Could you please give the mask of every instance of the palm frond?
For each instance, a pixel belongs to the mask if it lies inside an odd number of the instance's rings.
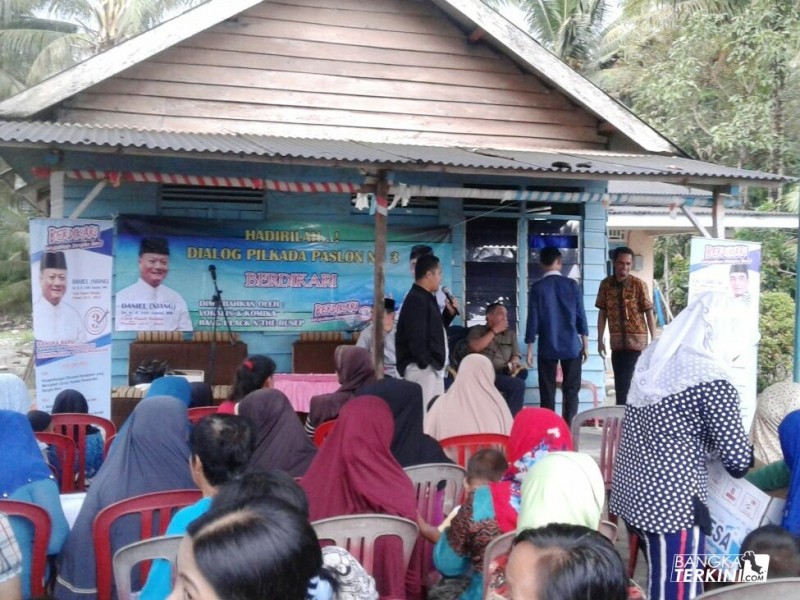
[[[76,34],[64,35],[55,39],[44,47],[30,66],[26,82],[29,86],[40,82],[75,64],[90,57],[93,50],[84,33],[74,33]]]
[[[29,280],[26,279],[6,284],[0,285],[0,312],[7,314],[19,315],[29,313],[31,309],[31,289]]]

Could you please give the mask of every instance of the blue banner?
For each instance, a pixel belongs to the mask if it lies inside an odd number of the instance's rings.
[[[161,218],[121,217],[117,220],[115,330],[205,330],[226,328],[220,307],[216,306],[212,267],[232,331],[286,331],[359,329],[370,317],[373,301],[374,231],[371,225],[335,224],[303,222],[242,222]],[[449,285],[451,256],[448,228],[402,228],[388,230],[385,270],[385,295],[401,301],[413,282],[409,259],[411,247],[420,244],[429,245],[445,267],[443,285]]]

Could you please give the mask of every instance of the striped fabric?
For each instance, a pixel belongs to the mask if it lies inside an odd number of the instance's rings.
[[[684,529],[674,533],[658,534],[644,532],[633,530],[642,542],[649,567],[648,596],[651,600],[692,600],[702,594],[702,583],[694,581],[686,582],[671,581],[673,577],[673,570],[676,555],[685,555],[696,557],[704,552],[705,542],[705,536],[697,525],[689,529]]]

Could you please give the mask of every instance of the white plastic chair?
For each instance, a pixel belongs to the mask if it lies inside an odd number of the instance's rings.
[[[129,600],[133,597],[131,578],[131,571],[139,563],[156,559],[168,559],[175,575],[175,566],[179,547],[183,536],[164,536],[151,538],[130,544],[119,549],[113,557],[113,568],[118,600]],[[143,574],[143,583],[147,575]]]
[[[618,525],[610,521],[602,520],[599,525],[598,532],[611,542],[613,544],[617,543],[618,535]]]
[[[421,517],[433,525],[437,525],[458,505],[462,502],[464,491],[466,472],[461,466],[446,463],[438,464],[433,463],[406,467],[404,470],[411,480],[415,487],[417,502],[417,509]]]
[[[432,463],[408,467],[404,469],[414,485],[417,503],[417,510],[420,516],[431,525],[439,526],[453,509],[463,501],[466,472],[461,466],[445,463]],[[419,551],[414,556],[415,566],[422,574],[424,587],[428,587],[439,578],[433,562],[433,544],[421,538]]]
[[[368,573],[374,577],[374,569],[375,545],[377,540],[384,537],[396,537],[402,539],[403,549],[403,563],[396,566],[403,575],[406,573],[413,549],[419,533],[417,524],[407,519],[395,516],[372,514],[362,515],[341,516],[318,520],[311,523],[320,541],[330,540],[336,546],[346,549],[358,560]]]
[[[511,531],[500,536],[492,540],[487,546],[484,553],[483,571],[484,583],[484,597],[487,597],[492,574],[492,563],[496,561],[500,556],[507,555],[511,550],[513,541],[516,535],[516,531]]]
[[[800,597],[800,576],[791,578],[777,579],[756,583],[748,583],[731,586],[708,592],[699,596],[696,600],[751,600],[755,598],[769,598],[769,600],[795,600]]]

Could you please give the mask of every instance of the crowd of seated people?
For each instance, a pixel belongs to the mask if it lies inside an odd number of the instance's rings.
[[[155,491],[199,489],[202,499],[174,513],[166,533],[184,535],[174,571],[166,561],[154,563],[147,581],[133,580],[142,600],[172,598],[321,600],[419,598],[474,600],[485,597],[529,600],[630,597],[630,582],[618,550],[597,531],[606,506],[606,487],[594,458],[574,450],[569,426],[551,410],[526,407],[513,416],[492,383],[496,374],[487,357],[471,353],[462,362],[452,387],[425,409],[419,384],[388,377],[377,379],[362,348],[347,348],[337,356],[341,389],[317,402],[323,415],[336,418],[335,426],[319,448],[314,447],[285,394],[270,387],[275,361],[259,355],[248,357],[237,371],[229,406],[192,426],[187,418],[193,390],[183,377],[167,376],[156,379],[119,432],[110,453],[98,468],[71,530],[60,507],[58,487],[32,432],[42,415],[25,416],[32,404],[10,377],[0,381],[0,435],[6,460],[0,472],[0,495],[44,506],[53,524],[47,553],[57,557],[54,597],[59,600],[94,600],[98,593],[91,525],[99,512],[115,502]],[[640,376],[632,383],[611,494],[611,509],[644,544],[649,569],[647,597],[657,600],[697,597],[702,590],[666,583],[654,549],[669,557],[681,551],[669,527],[677,527],[693,545],[685,550],[702,554],[702,530],[708,515],[702,465],[694,459],[714,450],[730,474],[741,477],[752,463],[752,454],[719,352],[728,342],[715,320],[714,298],[702,297],[686,309],[642,355]],[[800,411],[781,394],[781,408],[769,410],[771,429],[762,427],[754,440],[767,466],[750,474],[763,487],[786,487],[789,494],[782,526],[753,531],[741,547],[772,556],[769,577],[800,575]],[[468,460],[464,498],[442,524],[429,522],[419,514],[417,490],[404,469],[413,465],[451,463],[437,439],[471,433],[507,433],[505,450],[484,449]],[[379,539],[370,573],[346,549],[321,545],[311,523],[331,517],[372,514],[397,516],[417,524],[419,537],[406,573],[398,571],[405,550],[399,538]],[[9,557],[0,572],[2,598],[30,597],[31,530],[13,521],[11,533],[0,516],[0,558]],[[489,543],[505,534],[514,537],[510,552],[496,560],[484,581],[484,560]],[[140,538],[136,522],[124,521],[109,532],[112,552]],[[425,560],[414,559],[424,550],[423,539],[433,544],[433,566],[443,579],[434,585]],[[83,403],[70,391],[69,412],[81,411]],[[782,455],[762,452],[777,445]]]

